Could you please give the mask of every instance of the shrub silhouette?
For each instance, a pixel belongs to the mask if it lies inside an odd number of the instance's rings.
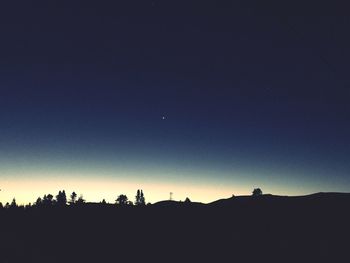
[[[77,201],[76,202],[77,205],[81,205],[85,204],[86,201],[85,200],[83,197],[83,195],[80,195]]]

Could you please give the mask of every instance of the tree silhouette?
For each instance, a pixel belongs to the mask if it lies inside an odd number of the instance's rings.
[[[66,206],[67,200],[65,191],[63,190],[64,191],[59,191],[58,195],[56,197],[56,202],[57,206],[63,207]]]
[[[102,205],[106,205],[107,203],[104,198],[101,202]]]
[[[35,206],[38,207],[42,206],[43,201],[42,200],[40,197],[38,197],[35,203]]]
[[[14,197],[10,205],[10,208],[17,208],[18,207],[16,201],[16,200]]]
[[[4,208],[3,207],[3,205],[1,201],[0,203],[0,209]]]
[[[253,196],[259,196],[263,194],[262,190],[259,188],[255,188],[252,193]]]
[[[142,190],[137,190],[137,193],[135,199],[136,197],[135,204],[136,205],[145,205],[145,198]]]
[[[187,197],[184,202],[187,203],[191,203],[191,200]]]
[[[70,194],[70,199],[69,203],[70,205],[74,205],[76,202],[77,194],[73,191],[71,195]]]
[[[135,205],[139,205],[140,195],[140,190],[137,190],[137,193],[135,197]]]
[[[42,202],[43,205],[47,207],[50,206],[52,206],[54,204],[53,195],[49,194],[48,195],[44,195]]]
[[[145,199],[143,192],[143,190],[141,190],[140,197],[140,203],[141,205],[145,205],[146,204]]]
[[[124,205],[124,206],[128,204],[128,197],[126,195],[122,194],[121,195],[120,194],[116,200],[116,203],[119,205]]]

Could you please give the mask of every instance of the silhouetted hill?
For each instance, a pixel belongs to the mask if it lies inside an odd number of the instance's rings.
[[[285,196],[266,194],[259,196],[235,196],[230,198],[217,200],[208,204],[209,206],[224,207],[231,207],[237,205],[250,205],[254,204],[275,205],[279,204],[282,205],[298,204],[302,205],[309,204],[314,204],[333,205],[337,206],[344,203],[350,202],[350,193],[320,192],[308,195],[298,196]]]
[[[317,193],[311,195],[290,197],[286,196],[263,195],[255,197],[249,196],[240,196],[220,200],[207,204],[188,202],[164,201],[147,206],[134,207],[130,206],[122,207],[110,204],[90,203],[74,207],[60,207],[49,209],[0,209],[1,236],[0,241],[0,262],[116,262],[123,261],[132,262],[136,261],[153,262],[257,262],[346,262],[340,259],[347,255],[350,232],[349,221],[350,194],[334,193]]]

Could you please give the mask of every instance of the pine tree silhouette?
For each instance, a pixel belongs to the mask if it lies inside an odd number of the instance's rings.
[[[16,200],[14,197],[11,203],[10,208],[17,208],[18,207],[16,201]]]
[[[136,198],[135,203],[135,205],[145,205],[145,198],[142,190],[138,189],[140,190],[137,190]]]
[[[67,200],[65,191],[63,190],[64,191],[59,191],[58,195],[56,197],[56,202],[57,206],[63,207],[66,206]]]

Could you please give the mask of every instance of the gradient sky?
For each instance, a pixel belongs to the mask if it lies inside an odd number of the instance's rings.
[[[29,1],[7,1],[0,4],[0,183],[0,201],[4,203],[16,197],[19,203],[33,202],[39,196],[49,193],[55,194],[62,189],[84,195],[88,201],[114,201],[119,194],[126,193],[132,201],[138,188],[144,189],[146,200],[152,202],[169,198],[169,192],[173,192],[175,200],[184,200],[187,196],[192,200],[207,202],[237,194],[250,194],[253,187],[261,187],[265,193],[296,195],[322,191],[350,191],[350,105],[349,71],[350,67],[350,21],[340,1],[297,4],[293,1],[232,1],[84,1],[46,1],[33,3]]]

